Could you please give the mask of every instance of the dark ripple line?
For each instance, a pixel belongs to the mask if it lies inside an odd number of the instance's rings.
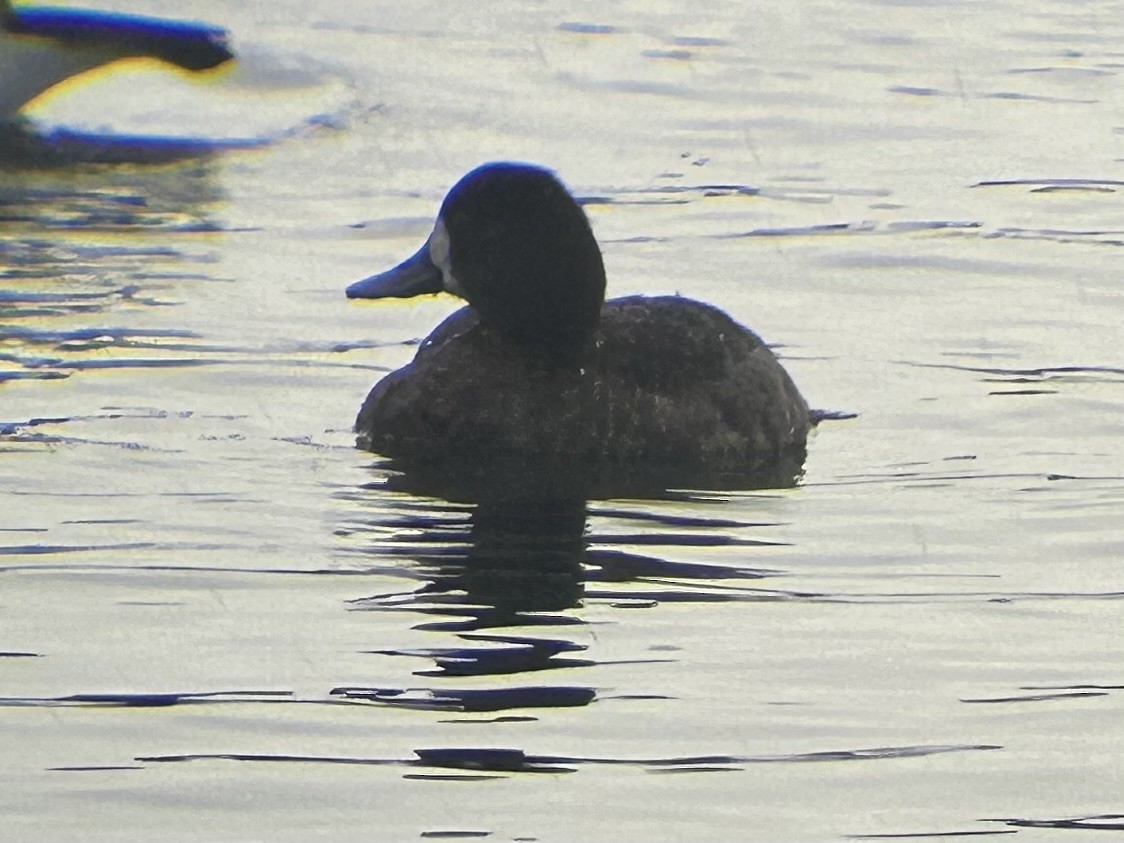
[[[130,286],[101,291],[54,293],[31,291],[0,289],[0,303],[33,303],[37,304],[52,303],[97,302],[107,299],[115,299],[121,297],[128,297],[140,288],[134,286]]]
[[[45,769],[50,772],[107,772],[137,770],[142,770],[146,768],[139,764],[137,765],[109,765],[87,766],[69,766],[51,767]]]
[[[684,534],[662,533],[657,535],[643,534],[625,534],[597,535],[591,537],[591,545],[678,546],[689,547],[720,547],[727,546],[750,547],[776,547],[791,546],[788,542],[755,539],[748,539],[718,534]]]
[[[638,591],[615,591],[589,588],[586,594],[586,600],[637,602],[646,602],[654,606],[660,603],[709,603],[736,602],[784,602],[798,600],[812,601],[833,600],[831,595],[773,590],[741,588],[727,588],[721,591],[719,586],[708,587],[708,590],[682,588],[674,590],[657,590],[643,587],[643,580]]]
[[[0,546],[0,556],[7,555],[38,555],[86,552],[104,550],[130,550],[151,549],[157,546],[155,543],[149,542],[129,543],[105,545],[76,545],[72,546],[56,545],[30,545]],[[0,571],[6,569],[0,567]]]
[[[13,489],[4,491],[6,495],[36,497],[67,498],[65,497],[82,498],[92,497],[109,499],[120,498],[134,498],[138,497],[147,498],[187,498],[191,499],[206,498],[212,498],[214,502],[232,502],[240,500],[248,500],[227,492],[77,492],[70,492],[63,490],[53,490],[49,492],[42,492]]]
[[[1124,236],[1124,230],[1110,229],[1064,229],[1046,228],[1032,229],[1013,226],[1011,227],[1000,227],[987,237],[1000,237],[1010,235],[1034,235],[1049,237],[1087,238],[1109,236]]]
[[[801,484],[810,487],[847,486],[892,483],[931,483],[935,481],[958,481],[1007,480],[1011,479],[1056,481],[1063,480],[1118,480],[1124,478],[1111,475],[1098,476],[1068,475],[1049,473],[1009,473],[953,474],[938,472],[928,473],[904,472],[879,476],[853,478],[825,481],[817,481]]]
[[[946,838],[1018,834],[1017,830],[993,830],[958,831],[940,832],[885,833],[881,834],[858,834],[844,835],[845,839],[862,840],[924,839],[935,838]]]
[[[993,99],[1048,103],[1053,104],[1096,104],[1098,100],[1081,99],[1049,96],[1009,91],[1000,91],[966,94],[961,91],[956,92],[946,91],[936,88],[921,86],[893,85],[886,88],[888,92],[906,95],[924,97],[956,97],[962,99]],[[976,186],[987,186],[987,182]]]
[[[626,766],[663,770],[674,768],[708,768],[744,764],[790,763],[811,763],[882,760],[912,758],[955,752],[1001,750],[1001,745],[977,744],[973,745],[925,745],[817,752],[782,755],[715,755],[643,759],[542,755],[534,755],[518,749],[461,747],[449,748],[415,749],[416,759],[387,759],[354,757],[271,754],[207,753],[136,757],[136,761],[143,763],[159,763],[218,760],[312,763],[410,767],[427,766],[495,772],[570,772],[582,766],[601,765]]]
[[[39,342],[59,344],[78,341],[86,341],[109,337],[118,342],[131,337],[160,337],[201,339],[201,334],[182,329],[103,328],[85,328],[66,331],[49,331],[5,325],[0,333],[0,338],[32,340]]]
[[[975,183],[970,187],[1040,186],[1050,186],[1079,187],[1088,185],[1116,187],[1124,186],[1124,180],[1104,179],[1058,178],[1045,178],[1039,179],[1026,178],[1022,179],[1012,179],[986,180]]]
[[[25,371],[9,372],[0,371],[0,383],[18,380],[59,380],[68,378],[69,374],[64,372],[52,371],[33,371],[29,372]]]
[[[1013,75],[1030,74],[1059,74],[1068,76],[1073,75],[1099,77],[1116,75],[1114,72],[1100,67],[1075,67],[1056,65],[1038,66],[1006,69],[1005,73]]]
[[[695,527],[715,529],[730,528],[728,529],[786,526],[788,522],[752,522],[721,518],[677,515],[666,513],[624,509],[592,504],[589,508],[590,514],[600,517],[615,518],[632,521],[632,520],[674,527]]]
[[[1124,831],[1124,814],[1113,814],[1091,815],[1069,818],[1046,820],[1033,820],[1021,818],[982,818],[980,822],[995,822],[1023,828],[1049,828]]]
[[[274,344],[258,347],[224,344],[213,344],[178,342],[168,342],[131,338],[138,337],[165,336],[188,339],[199,339],[198,335],[187,333],[168,333],[140,331],[131,335],[119,335],[114,332],[102,332],[90,337],[58,341],[54,335],[21,329],[19,335],[0,325],[0,339],[13,338],[40,345],[50,344],[69,352],[98,351],[109,349],[152,350],[171,352],[190,352],[202,354],[236,354],[259,355],[292,354],[338,354],[358,350],[392,348],[411,343],[359,340],[335,342],[300,342],[290,345]],[[40,366],[61,365],[71,361],[58,357],[23,357],[4,353],[0,358],[9,362],[29,361]]]
[[[479,677],[518,674],[566,668],[579,668],[610,664],[637,663],[663,663],[669,661],[665,659],[636,660],[629,662],[601,662],[589,659],[558,657],[548,649],[539,650],[531,647],[515,648],[466,648],[457,649],[451,648],[435,648],[432,652],[418,651],[369,651],[374,654],[432,659],[435,664],[434,668],[414,671],[412,675],[424,677]]]
[[[628,759],[606,757],[558,756],[523,756],[537,762],[550,763],[598,764],[663,767],[672,766],[753,763],[813,763],[835,761],[855,761],[921,757],[954,752],[1001,750],[1003,746],[990,744],[971,744],[967,745],[914,745],[895,747],[880,747],[849,750],[832,750],[790,754],[758,755],[710,755],[664,758]],[[430,750],[425,752],[455,754],[466,750]],[[493,750],[478,750],[485,753]]]
[[[1034,702],[1081,698],[1110,696],[1107,691],[1073,691],[1068,692],[1026,695],[992,698],[961,698],[960,702],[970,704],[986,704]]]
[[[109,706],[151,708],[203,702],[253,702],[270,701],[295,702],[291,691],[217,691],[213,692],[148,693],[82,693],[58,697],[0,697],[0,706],[23,707],[85,706]]]
[[[1124,599],[1124,592],[1011,592],[1007,593],[991,592],[938,592],[926,593],[913,593],[859,594],[818,595],[810,599],[831,602],[853,603],[912,602],[939,599],[943,601],[980,600],[998,603],[1011,603],[1023,600],[1064,600],[1069,599],[1114,600]]]
[[[713,580],[746,579],[760,579],[781,574],[777,569],[750,568],[742,566],[688,562],[674,562],[658,557],[631,553],[617,550],[593,547],[587,550],[586,562],[595,568],[587,572],[587,580],[606,583],[644,579],[649,581],[674,579]]]
[[[348,363],[323,360],[304,360],[289,358],[274,358],[233,357],[225,359],[193,358],[121,358],[109,360],[76,360],[62,361],[52,367],[53,369],[77,371],[134,368],[166,368],[217,365],[242,366],[283,366],[287,368],[343,368],[370,371],[391,371],[388,366],[352,362]]]
[[[14,431],[0,431],[0,441],[6,441],[15,444],[68,445],[83,446],[89,445],[110,447],[128,450],[167,454],[178,454],[183,453],[183,449],[173,449],[148,446],[135,442],[125,441],[105,440],[77,437],[68,437],[55,434],[37,433],[30,433],[18,429]]]
[[[139,756],[134,759],[142,763],[155,763],[186,762],[204,760],[226,760],[260,762],[279,762],[381,766],[393,766],[417,763],[413,761],[405,761],[397,759],[381,759],[349,757],[296,755],[282,754],[207,753],[154,756]]]
[[[1096,365],[1086,366],[1076,365],[1030,368],[977,367],[950,363],[926,363],[903,360],[894,360],[896,364],[920,368],[934,368],[1004,376],[1047,378],[1052,375],[1077,374],[1103,374],[1124,375],[1124,368]]]
[[[380,567],[360,570],[345,569],[241,568],[225,566],[163,565],[151,564],[134,565],[82,564],[28,564],[24,565],[0,565],[0,573],[19,571],[52,572],[64,571],[69,572],[99,571],[110,572],[135,572],[142,571],[168,573],[188,572],[193,573],[225,573],[241,575],[271,575],[356,576],[385,575],[402,576],[408,574],[406,570]],[[200,545],[184,545],[174,549],[183,549],[213,551],[235,549],[236,545]],[[169,549],[171,545],[163,544],[150,546],[160,549]],[[106,549],[100,546],[91,549]]]
[[[0,436],[9,435],[26,428],[48,425],[57,425],[75,422],[83,422],[107,420],[115,420],[124,418],[137,419],[154,418],[165,419],[171,416],[182,418],[184,414],[176,414],[165,411],[150,410],[146,412],[132,413],[104,413],[57,417],[35,417],[22,421],[6,422],[0,421]]]
[[[363,701],[390,707],[407,709],[467,712],[487,712],[504,711],[516,708],[540,708],[581,707],[588,705],[596,699],[596,692],[594,688],[571,686],[527,686],[495,689],[395,688],[338,687],[331,690],[329,695],[353,701]]]
[[[856,222],[847,222],[800,226],[751,229],[747,231],[704,235],[709,239],[736,239],[754,237],[790,237],[858,234],[865,235],[881,235],[906,234],[921,232],[977,230],[984,228],[984,223],[979,221],[949,220],[911,220],[894,222],[883,225],[871,220],[864,220]]]

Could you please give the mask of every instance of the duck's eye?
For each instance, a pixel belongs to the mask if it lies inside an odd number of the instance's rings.
[[[464,291],[463,287],[453,273],[450,252],[450,243],[447,229],[442,219],[438,218],[429,241],[430,260],[441,272],[444,289],[464,299]]]

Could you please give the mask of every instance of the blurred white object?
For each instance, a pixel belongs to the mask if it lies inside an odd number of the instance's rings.
[[[202,23],[166,20],[140,16],[50,7],[14,8],[9,0],[0,0],[0,122],[11,121],[25,105],[56,85],[76,75],[121,59],[151,57],[190,71],[200,71],[216,67],[234,58],[227,42],[227,32],[222,28]]]

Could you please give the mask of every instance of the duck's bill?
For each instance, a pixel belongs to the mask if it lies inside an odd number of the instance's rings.
[[[441,292],[444,288],[441,270],[432,262],[428,240],[416,253],[392,269],[351,284],[346,291],[347,298],[407,298],[419,295]]]
[[[165,20],[150,17],[92,10],[44,7],[13,8],[8,0],[0,0],[0,29],[60,40],[63,44],[90,45],[105,48],[110,54],[151,56],[192,71],[209,70],[235,58],[228,45],[228,34],[222,28],[192,21]]]

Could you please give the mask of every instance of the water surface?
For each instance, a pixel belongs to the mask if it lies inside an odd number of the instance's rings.
[[[44,136],[57,129],[202,139],[205,152],[161,160],[15,162],[0,169],[0,804],[12,839],[249,839],[370,838],[841,840],[960,835],[1078,840],[1121,829],[1121,641],[1124,369],[1119,271],[1123,25],[1112,4],[827,2],[751,10],[734,3],[689,10],[649,3],[492,6],[152,2],[121,10],[208,19],[232,28],[242,66],[199,84],[136,67],[50,99],[31,114]],[[778,490],[681,489],[643,498],[472,500],[408,490],[377,456],[354,450],[350,426],[365,392],[458,304],[450,298],[358,305],[342,298],[345,285],[414,251],[447,187],[474,164],[501,156],[547,163],[583,198],[605,253],[611,295],[678,292],[716,303],[771,341],[813,406],[858,414],[816,431],[799,486]]]

